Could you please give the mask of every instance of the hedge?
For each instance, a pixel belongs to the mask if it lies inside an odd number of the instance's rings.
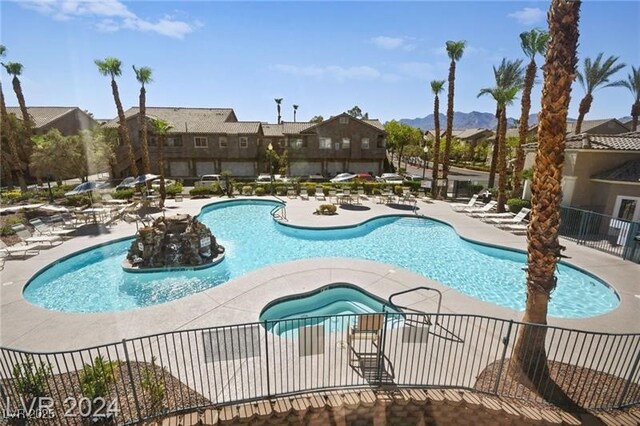
[[[506,201],[510,211],[517,214],[522,208],[529,208],[531,207],[531,203],[529,200],[517,198],[512,198]]]

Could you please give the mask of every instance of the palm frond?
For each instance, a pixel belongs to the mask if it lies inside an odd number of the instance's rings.
[[[443,91],[443,88],[446,82],[445,80],[432,80],[430,84],[433,95],[437,95]]]
[[[6,48],[4,45],[0,44],[0,57],[4,57],[6,54],[7,49]]]
[[[276,104],[280,105],[283,99],[284,98],[274,98],[274,100],[276,103]]]
[[[452,61],[458,61],[462,58],[466,44],[466,41],[463,40],[459,41],[452,41],[450,40],[446,42],[446,50],[449,57]]]
[[[6,63],[2,63],[2,65],[6,70],[8,74],[18,77],[17,76],[21,75],[23,68],[24,68],[22,64],[14,62],[8,62]]]
[[[620,81],[620,87],[624,87],[628,89],[632,94],[637,101],[640,101],[640,70],[632,66],[632,72],[627,75],[627,79]]]
[[[137,81],[141,83],[143,85],[150,83],[153,81],[152,76],[152,69],[149,67],[145,67],[137,68],[133,64],[133,69],[136,75],[136,77]]]
[[[100,73],[105,76],[110,76],[114,78],[121,75],[121,66],[122,64],[120,60],[114,57],[108,57],[103,60],[96,59],[94,62],[97,66]]]
[[[602,61],[603,54],[601,51],[592,63],[591,58],[585,58],[584,62],[583,73],[578,72],[578,79],[585,89],[587,94],[591,94],[599,87],[609,87],[609,80],[611,76],[626,66],[624,63],[616,63],[620,57],[611,56]],[[610,84],[615,86],[617,82]]]

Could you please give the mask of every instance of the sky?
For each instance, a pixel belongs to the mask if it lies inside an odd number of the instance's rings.
[[[154,82],[147,87],[147,106],[232,107],[241,121],[276,121],[275,98],[283,98],[283,120],[292,121],[292,104],[299,105],[297,121],[305,121],[316,115],[333,116],[357,105],[372,118],[382,120],[423,117],[433,112],[433,97],[428,83],[432,80],[446,80],[449,62],[444,48],[446,40],[464,40],[468,43],[456,73],[455,111],[493,112],[496,104],[488,97],[476,98],[481,88],[494,86],[492,67],[503,59],[525,59],[520,47],[519,34],[532,28],[545,28],[549,2],[524,1],[374,2],[281,2],[147,1],[127,2],[120,0],[0,0],[0,38],[8,53],[3,61],[21,62],[25,67],[21,79],[27,105],[78,106],[93,113],[96,118],[114,118],[116,113],[108,78],[100,75],[93,61],[113,55],[123,62],[122,76],[117,79],[124,108],[137,106],[139,86],[131,65],[152,67]],[[628,66],[616,75],[617,79],[625,78],[632,66],[640,66],[640,2],[586,1],[581,6],[579,60],[602,53],[618,56]],[[629,116],[633,97],[624,87],[597,90],[588,119]],[[569,117],[577,117],[577,107],[585,91],[576,82],[573,87]],[[8,105],[17,105],[9,76],[2,70],[1,80]],[[540,109],[541,82],[534,88],[532,113]],[[510,117],[519,117],[519,101],[507,111]]]

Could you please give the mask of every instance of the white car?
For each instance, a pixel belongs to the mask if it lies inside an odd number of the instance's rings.
[[[335,183],[345,182],[349,182],[356,178],[358,176],[357,175],[350,173],[343,173],[336,175],[334,178],[330,179],[330,182]]]
[[[377,181],[386,183],[391,184],[401,184],[404,182],[404,178],[401,176],[397,174],[393,173],[384,173],[376,179]]]
[[[256,179],[256,183],[267,183],[271,182],[271,175],[267,174],[260,174]],[[274,174],[273,177],[273,181],[276,182],[285,183],[290,181],[291,180],[287,177],[280,174]]]

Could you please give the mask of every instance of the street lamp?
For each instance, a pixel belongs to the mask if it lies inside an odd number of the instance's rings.
[[[428,147],[425,145],[423,149],[424,154],[423,169],[423,180],[424,180],[427,167],[428,167],[427,154],[428,156]]]
[[[271,142],[267,145],[267,150],[269,155],[269,159],[270,179],[270,192],[272,196],[273,194],[273,173],[272,166],[273,150],[273,146]]]

